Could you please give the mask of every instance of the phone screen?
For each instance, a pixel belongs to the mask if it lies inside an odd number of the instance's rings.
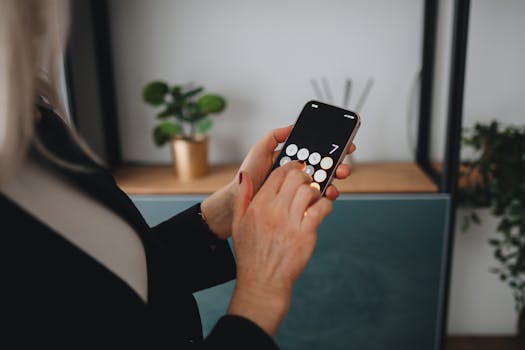
[[[312,186],[318,188],[323,194],[331,180],[337,166],[343,158],[359,126],[359,116],[354,112],[330,105],[315,101],[311,101],[306,104],[301,112],[272,169],[273,170],[293,160],[304,160],[306,164],[305,172],[313,177]]]

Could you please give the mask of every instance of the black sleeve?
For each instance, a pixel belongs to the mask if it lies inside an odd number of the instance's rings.
[[[277,345],[272,338],[257,325],[248,319],[239,316],[231,315],[226,315],[221,318],[205,340],[205,344],[207,348],[228,349],[278,349]]]
[[[152,232],[156,239],[165,247],[169,254],[178,257],[177,261],[182,261],[192,271],[188,275],[189,281],[187,281],[190,289],[193,292],[211,287],[234,279],[236,275],[236,269],[235,260],[227,240],[222,240],[212,233],[200,215],[200,203],[199,203],[152,228]]]
[[[178,254],[191,271],[189,284],[192,291],[198,291],[234,279],[236,274],[235,260],[227,241],[218,239],[210,230],[200,215],[200,203],[199,203],[158,225],[152,228],[157,240],[169,250],[173,255]],[[204,342],[204,348],[209,349],[279,349],[271,337],[255,323],[243,317],[231,315],[221,317]]]

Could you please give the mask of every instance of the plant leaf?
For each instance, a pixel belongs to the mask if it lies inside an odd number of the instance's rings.
[[[195,88],[183,93],[182,96],[183,98],[187,99],[192,97],[203,91],[205,89],[202,87],[199,87]]]
[[[208,132],[211,128],[213,125],[213,121],[209,118],[204,118],[198,122],[197,131],[199,133],[204,134]]]
[[[154,106],[158,106],[165,102],[165,96],[169,89],[168,85],[162,81],[154,81],[149,83],[144,87],[143,92],[143,97],[144,101]]]
[[[187,105],[187,114],[186,116],[189,122],[196,122],[206,116],[202,111],[200,107],[197,103],[193,102],[189,102]]]
[[[163,123],[155,127],[153,131],[153,135],[154,141],[157,146],[161,146],[168,142],[171,139],[180,132],[180,127],[176,124],[172,122],[163,122]]]
[[[471,218],[474,223],[479,224],[481,223],[481,221],[479,217],[476,212],[471,212]]]
[[[173,105],[171,104],[170,104],[161,112],[157,114],[157,117],[160,119],[164,119],[171,116],[175,115],[175,109]]]
[[[488,243],[491,245],[496,247],[500,246],[500,241],[496,239],[490,239],[489,238]]]
[[[468,230],[470,226],[470,220],[469,216],[464,216],[462,222],[461,227],[461,231],[464,232],[468,231]]]
[[[182,90],[180,86],[174,86],[171,90],[170,92],[174,99],[177,100],[182,96]]]
[[[201,109],[204,114],[216,113],[220,113],[225,109],[226,105],[226,101],[222,96],[210,94],[207,94],[200,97],[197,102]]]

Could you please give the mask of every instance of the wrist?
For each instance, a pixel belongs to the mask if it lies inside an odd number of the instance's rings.
[[[230,183],[212,194],[200,204],[201,214],[209,229],[220,239],[227,239],[231,234],[231,230],[233,215],[234,192],[233,187],[233,183]]]
[[[248,319],[255,323],[271,336],[274,336],[280,324],[288,312],[291,299],[291,291],[278,291],[262,286],[256,286],[248,287],[237,284],[233,293],[228,312],[228,314],[240,316]]]

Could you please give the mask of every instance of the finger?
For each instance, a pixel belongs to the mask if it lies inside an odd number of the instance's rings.
[[[279,199],[278,200],[282,208],[286,210],[290,210],[291,203],[295,196],[298,189],[301,185],[308,184],[312,183],[312,178],[307,174],[303,171],[298,169],[293,169],[287,173],[287,175],[282,185],[278,195]]]
[[[249,205],[253,195],[253,183],[250,176],[247,172],[239,172],[239,183],[238,192],[234,204],[233,217],[232,226],[235,231],[241,219],[244,215]]]
[[[304,162],[297,161],[293,161],[279,167],[270,173],[268,178],[259,192],[261,193],[261,196],[269,196],[274,197],[280,190],[289,172],[293,170],[302,172],[305,168]],[[265,191],[261,191],[264,187]],[[305,176],[309,176],[308,175],[304,173]]]
[[[331,212],[332,208],[332,202],[328,199],[323,197],[308,208],[305,214],[301,224],[301,231],[306,232],[316,232],[318,228],[324,219]]]
[[[290,217],[292,220],[299,220],[300,223],[308,207],[318,200],[321,196],[320,191],[306,184],[302,184],[297,190],[296,194],[291,203],[290,208]]]
[[[349,148],[347,153],[349,154],[353,153],[356,149],[356,145],[352,143],[350,147]]]
[[[326,198],[333,201],[334,200],[336,200],[340,193],[339,192],[335,185],[329,185],[326,190],[325,193]]]
[[[271,152],[275,150],[279,143],[285,142],[289,135],[292,129],[293,125],[288,126],[274,129],[267,133],[267,134],[262,141],[262,143],[264,146],[264,150]]]
[[[346,164],[341,164],[337,167],[336,171],[336,175],[335,173],[337,179],[343,179],[347,178],[350,174],[351,171],[349,166]]]

